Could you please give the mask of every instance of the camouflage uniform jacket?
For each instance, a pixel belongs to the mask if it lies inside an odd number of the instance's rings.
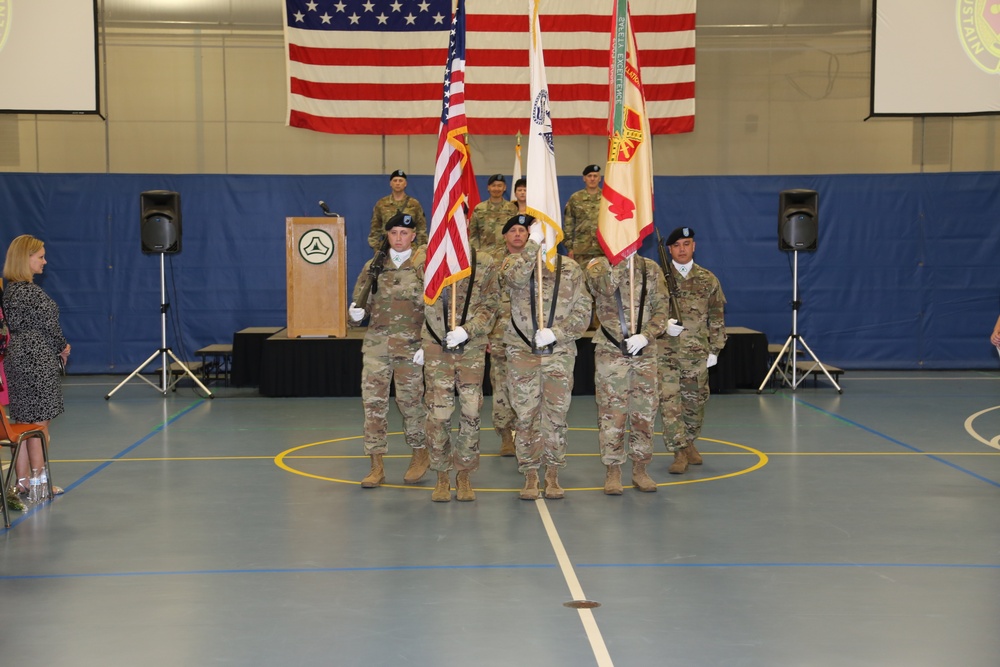
[[[487,199],[476,205],[471,215],[468,230],[469,241],[472,247],[491,255],[498,265],[506,254],[506,244],[502,232],[504,226],[509,219],[518,213],[517,203],[505,200],[497,204]]]
[[[636,301],[635,314],[639,317],[639,301],[642,290],[642,272],[646,277],[646,297],[639,328],[636,330],[631,319],[631,309],[629,305],[630,288],[628,261],[622,261],[613,268],[606,256],[590,260],[586,270],[588,287],[594,296],[597,316],[603,327],[599,326],[594,335],[595,344],[619,349],[602,330],[606,329],[619,343],[622,336],[616,292],[620,293],[627,328],[630,335],[641,332],[651,343],[666,330],[669,313],[669,297],[663,274],[657,262],[635,255],[635,282],[634,289]]]
[[[599,212],[601,204],[602,194],[600,190],[594,194],[588,194],[587,190],[583,189],[571,195],[564,209],[563,218],[564,245],[567,251],[572,252],[577,261],[585,261],[604,254],[597,240],[597,229]]]
[[[465,348],[475,347],[485,349],[487,342],[487,336],[492,329],[498,312],[500,296],[497,274],[497,266],[490,255],[476,252],[476,269],[467,316],[464,322],[461,321],[469,290],[469,275],[455,283],[456,311],[459,326],[463,327],[470,337]],[[453,291],[452,286],[446,286],[434,305],[424,305],[424,318],[427,325],[423,327],[422,342],[424,346],[442,344],[449,329],[450,313],[450,301]],[[423,280],[424,264],[422,260],[417,270]],[[429,330],[430,329],[439,337],[440,341],[435,341]]]
[[[669,266],[677,282],[678,288],[678,303],[681,313],[682,324],[685,328],[677,338],[665,334],[660,338],[662,351],[692,360],[705,359],[711,354],[718,355],[726,342],[724,315],[725,297],[717,277],[712,272],[694,263],[685,280],[671,262]]]
[[[383,271],[379,277],[377,293],[370,293],[367,305],[363,304],[370,316],[363,347],[364,355],[373,354],[382,356],[411,358],[419,347],[420,335],[424,320],[424,308],[422,272],[418,272],[417,266],[423,263],[423,249],[415,249],[409,259],[397,268],[390,258],[386,257]],[[355,286],[352,300],[357,301],[366,280],[371,259],[364,266]],[[359,325],[349,319],[351,326]]]
[[[500,293],[497,316],[489,336],[490,344],[503,346],[503,339],[506,331],[509,326],[510,314],[511,309],[510,302],[510,294],[499,268],[509,253],[506,249],[505,245],[504,253],[497,265],[498,284]]]
[[[378,249],[385,234],[385,225],[387,221],[399,212],[410,214],[414,218],[416,225],[416,238],[412,246],[423,246],[427,244],[427,225],[423,209],[419,201],[408,195],[401,201],[395,201],[391,194],[378,200],[373,209],[370,234],[368,240],[370,247],[374,250]]]
[[[583,271],[575,261],[561,255],[561,275],[555,313],[551,327],[556,339],[553,352],[576,356],[575,341],[588,329],[592,316],[592,300],[585,286]],[[516,331],[514,325],[532,342],[536,329],[532,324],[531,305],[537,298],[537,283],[533,294],[532,285],[539,245],[530,239],[521,253],[508,255],[502,266],[501,278],[510,296],[511,313],[504,339],[505,346],[526,350],[530,348]],[[552,302],[555,277],[543,264],[542,275],[543,299],[543,312],[537,313],[537,328],[546,328]]]

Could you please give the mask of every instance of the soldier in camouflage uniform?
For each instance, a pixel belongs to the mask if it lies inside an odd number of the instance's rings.
[[[630,272],[628,260],[621,261],[613,268],[606,257],[592,259],[586,270],[588,288],[594,296],[597,315],[602,324],[594,334],[595,352],[595,390],[599,416],[599,437],[602,461],[607,467],[604,491],[607,495],[622,495],[621,468],[629,449],[632,462],[632,483],[641,492],[655,492],[657,487],[646,471],[653,454],[653,428],[659,403],[657,388],[657,358],[656,339],[666,330],[668,315],[668,299],[663,274],[656,262],[633,254],[634,269]],[[629,445],[626,449],[626,427],[630,432]]]
[[[502,228],[512,215],[517,214],[517,204],[505,199],[506,186],[505,177],[501,174],[494,174],[488,180],[489,199],[476,205],[469,220],[468,237],[471,246],[482,252],[491,254],[498,267],[506,253],[506,248],[502,234]]]
[[[659,353],[660,407],[664,429],[664,439],[667,450],[674,453],[674,460],[668,469],[671,474],[682,474],[689,465],[700,465],[703,459],[694,444],[701,431],[704,415],[704,408],[709,396],[708,369],[717,363],[718,355],[726,343],[724,316],[725,299],[720,283],[713,273],[694,263],[694,230],[688,227],[674,229],[665,241],[672,258],[669,268],[677,286],[677,300],[680,311],[680,322],[673,318],[668,321],[667,333],[659,339]]]
[[[516,180],[514,186],[514,196],[512,200],[517,206],[516,214],[526,214],[527,210],[526,199],[526,178],[523,177]]]
[[[601,181],[601,168],[595,164],[590,164],[582,171],[585,188],[571,195],[564,209],[563,218],[564,245],[569,256],[577,261],[582,268],[593,258],[604,256],[597,239],[597,225],[602,196]]]
[[[360,326],[367,314],[369,322],[363,345],[362,394],[365,415],[364,434],[364,450],[371,458],[371,470],[361,483],[364,488],[378,487],[385,479],[382,457],[387,451],[387,417],[390,382],[395,382],[396,403],[403,417],[405,440],[412,450],[411,462],[404,476],[405,483],[416,483],[426,472],[429,462],[424,433],[426,413],[423,401],[423,376],[420,334],[424,319],[423,280],[416,268],[422,260],[422,250],[413,249],[416,221],[410,214],[398,213],[386,222],[386,234],[391,245],[376,287],[372,287],[366,303],[357,304],[368,278],[371,260],[365,264],[356,284],[348,313],[351,326]]]
[[[427,408],[426,435],[429,448],[431,469],[437,472],[437,483],[431,498],[435,502],[450,502],[450,470],[456,469],[456,499],[460,501],[476,500],[469,475],[479,468],[480,414],[483,401],[482,387],[488,334],[493,326],[499,306],[499,284],[497,278],[497,266],[490,255],[472,249],[472,273],[444,289],[434,305],[425,305],[422,344],[424,356],[425,402]],[[459,433],[452,444],[451,426],[456,391],[459,399],[460,413]],[[451,302],[454,298],[456,321],[451,321]],[[418,269],[422,273],[424,268],[422,264]]]
[[[507,356],[503,339],[506,331],[510,324],[510,294],[500,279],[500,304],[497,318],[489,336],[490,376],[492,391],[492,419],[494,428],[501,439],[500,457],[512,457],[516,455],[513,432],[514,416],[507,384]],[[534,218],[528,215],[516,215],[509,219],[502,230],[505,243],[506,255],[520,253],[524,248],[528,239],[528,229]]]
[[[424,246],[427,242],[427,225],[423,209],[418,200],[406,194],[407,176],[403,170],[395,170],[390,175],[390,182],[391,194],[378,200],[373,209],[370,234],[368,240],[370,247],[374,250],[379,249],[385,234],[385,226],[389,219],[401,212],[410,215],[415,222],[416,237],[413,246]]]
[[[510,324],[504,338],[508,362],[507,384],[516,418],[516,445],[519,469],[525,476],[525,484],[520,494],[520,499],[533,500],[539,498],[538,469],[545,462],[545,498],[563,498],[564,492],[558,481],[558,469],[565,465],[566,416],[570,405],[576,350],[575,342],[585,331],[591,319],[592,300],[585,287],[583,272],[575,261],[558,254],[555,273],[543,265],[540,277],[543,295],[542,310],[537,309],[536,261],[544,238],[540,222],[536,221],[532,226],[527,245],[521,253],[508,255],[500,273],[510,295],[511,311]]]

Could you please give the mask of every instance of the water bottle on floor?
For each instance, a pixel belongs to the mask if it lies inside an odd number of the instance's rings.
[[[39,469],[32,469],[31,476],[29,482],[29,489],[28,504],[33,505],[38,503],[41,501],[40,492],[40,484]]]
[[[47,469],[43,467],[40,471],[39,476],[39,480],[40,500],[43,501],[48,500],[50,496],[49,491],[49,487],[47,473]]]

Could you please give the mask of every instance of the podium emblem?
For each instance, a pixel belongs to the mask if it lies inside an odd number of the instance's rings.
[[[330,234],[325,231],[318,229],[312,229],[302,234],[299,240],[298,249],[300,257],[309,264],[318,265],[325,263],[333,256],[334,248],[334,242]]]

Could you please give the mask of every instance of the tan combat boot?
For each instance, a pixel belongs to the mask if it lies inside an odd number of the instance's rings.
[[[499,454],[502,457],[510,457],[515,456],[516,452],[514,442],[514,436],[511,428],[504,428],[499,430],[502,442]]]
[[[690,465],[702,465],[703,461],[702,456],[695,447],[694,443],[692,441],[684,450],[686,454],[687,460]]]
[[[456,499],[459,501],[474,501],[476,498],[474,490],[472,489],[469,471],[458,471],[456,479],[456,490],[457,488]]]
[[[525,472],[525,484],[519,495],[520,499],[525,500],[536,500],[539,498],[538,479],[538,470],[532,469]]]
[[[435,488],[432,493],[431,499],[435,502],[449,502],[451,499],[451,492],[449,471],[437,472],[437,482]]]
[[[558,481],[558,468],[554,466],[547,466],[545,476],[545,488],[544,495],[546,499],[562,499],[565,494],[564,490],[560,485]]]
[[[682,448],[674,452],[674,460],[668,468],[668,472],[671,474],[682,474],[688,469],[688,462],[686,454],[686,448]]]
[[[385,477],[382,458],[383,454],[370,454],[371,462],[371,469],[367,476],[362,479],[361,488],[374,488],[379,486],[385,481]]]
[[[437,482],[435,488],[432,493],[431,500],[434,502],[449,502],[451,499],[449,472],[445,471],[437,473]]]
[[[429,468],[430,460],[428,448],[424,447],[425,448],[413,449],[411,459],[408,467],[404,475],[404,483],[413,484],[419,482],[426,473]]]
[[[632,482],[636,489],[642,492],[656,492],[657,488],[656,483],[651,479],[646,470],[647,466],[645,462],[633,461]]]
[[[604,493],[607,495],[623,495],[623,489],[621,479],[621,470],[620,465],[615,464],[607,466],[606,478],[604,485]]]

